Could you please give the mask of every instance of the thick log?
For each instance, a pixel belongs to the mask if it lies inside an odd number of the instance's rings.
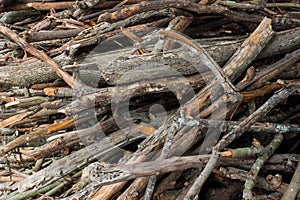
[[[54,71],[47,65],[40,61],[34,62],[36,63],[25,64],[17,66],[5,66],[1,67],[0,80],[0,87],[6,87],[15,86],[26,87],[38,83],[50,82],[58,78]],[[273,37],[271,41],[262,51],[258,56],[258,58],[262,58],[287,52],[289,52],[300,47],[300,28],[297,28],[276,33]],[[222,66],[229,59],[242,43],[243,38],[234,40],[231,38],[214,38],[216,39],[198,40],[197,41],[211,56],[216,62]],[[101,67],[96,62],[97,69],[90,72],[84,70],[84,65],[80,67],[79,74],[83,81],[87,80],[94,83],[105,83],[104,78],[101,78],[100,74],[94,72],[100,71]],[[111,52],[101,55],[97,58],[92,58],[95,60],[99,60],[99,58],[109,59],[128,54],[131,48],[128,51],[124,50],[116,52]],[[176,60],[176,58],[172,58],[172,63],[175,63],[174,68],[180,68],[181,63],[182,65],[187,67],[187,62],[183,60]],[[131,57],[132,63],[141,63],[143,59],[140,57]],[[64,61],[65,57],[59,55],[56,60],[59,64]],[[123,67],[124,71],[119,70],[117,76],[121,77],[127,70],[126,67]],[[194,74],[195,69],[186,69],[186,71],[190,70]],[[115,70],[111,68],[110,71]],[[149,55],[145,55],[147,58]]]
[[[180,52],[170,52],[162,54],[145,54],[138,56],[128,56],[131,49],[124,49],[101,54],[96,54],[86,60],[90,60],[91,64],[82,64],[78,66],[73,66],[73,70],[76,69],[81,80],[94,86],[107,83],[112,85],[121,84],[125,84],[142,80],[146,78],[152,79],[162,77],[174,76],[174,73],[169,71],[170,68],[184,76],[194,74],[199,72],[198,68],[202,69],[201,73],[209,69],[205,66],[195,66],[188,61],[180,58],[180,56],[176,56],[176,54],[180,55]],[[198,44],[205,49],[212,58],[221,66],[227,62],[227,61],[241,45],[244,38],[239,39],[225,38],[214,38],[216,39],[197,40]],[[300,47],[300,27],[292,30],[280,32],[275,34],[268,45],[263,49],[261,53],[257,56],[259,59],[287,52]],[[287,35],[287,34],[293,35],[291,37]]]

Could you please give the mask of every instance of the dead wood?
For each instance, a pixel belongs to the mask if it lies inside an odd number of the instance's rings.
[[[0,199],[39,199],[44,198],[67,199],[142,199],[146,200],[155,199],[294,199],[299,197],[299,111],[300,77],[299,52],[300,44],[299,5],[293,1],[283,2],[262,1],[256,2],[224,1],[184,1],[98,0],[66,1],[0,0]]]
[[[4,74],[0,76],[0,83],[2,87],[15,86],[27,87],[36,83],[41,83],[53,81],[57,76],[47,65],[39,61],[28,64],[22,64],[19,66],[8,66],[2,68]],[[262,51],[258,57],[263,58],[267,56],[275,55],[286,52],[289,50],[299,48],[300,40],[300,29],[297,29],[276,33],[270,43]],[[237,40],[231,40],[228,38],[223,40],[219,39],[199,40],[199,44],[208,52],[217,63],[224,64],[241,44],[242,38]],[[84,83],[88,80],[94,83],[104,84],[106,82],[101,73],[102,65],[96,62],[95,61],[109,57],[114,54],[121,55],[120,52],[111,52],[106,55],[99,55],[98,57],[94,57],[92,61],[94,60],[94,66],[90,67],[86,63],[80,66],[75,65],[72,70],[73,71],[77,69],[80,77]],[[180,69],[182,63],[184,67],[189,67],[187,61],[172,57],[175,69]],[[106,73],[111,74],[109,71],[115,71],[122,74],[117,75],[119,77],[128,70],[128,67],[122,66],[121,70],[114,70],[117,66],[114,65],[107,69],[110,70]],[[69,62],[65,54],[57,57],[56,61],[62,65],[67,65]],[[129,59],[137,66],[144,60],[143,56],[141,57],[133,57]],[[189,68],[187,72],[191,71],[186,74],[191,74],[195,72],[195,68]],[[151,57],[155,58],[155,55],[145,55],[145,57]],[[115,83],[114,79],[111,79],[110,84]],[[292,39],[287,40],[289,35]],[[64,68],[69,71],[72,69]],[[126,56],[126,52],[122,51]],[[169,56],[173,56],[171,52]],[[165,59],[169,59],[167,55]],[[130,66],[129,61],[127,66]],[[33,70],[36,73],[32,73]]]

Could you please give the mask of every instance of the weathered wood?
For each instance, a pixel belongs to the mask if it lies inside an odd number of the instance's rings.
[[[6,198],[9,198],[15,195],[15,193],[20,193],[21,191],[25,191],[34,187],[38,188],[43,187],[52,183],[64,176],[65,176],[75,171],[96,159],[101,159],[106,154],[115,153],[119,148],[134,141],[139,138],[145,136],[138,135],[132,138],[131,138],[125,133],[121,131],[117,131],[117,132],[108,137],[106,137],[101,140],[71,154],[59,160],[55,160],[52,164],[36,173],[21,181],[8,188],[13,191],[18,190],[17,192],[13,192]],[[123,151],[117,151],[120,155]]]
[[[140,177],[146,177],[146,176],[162,174],[175,171],[181,171],[192,168],[198,168],[204,166],[208,161],[211,155],[207,155],[187,156],[178,157],[174,157],[163,160],[159,160],[140,163],[121,165],[116,166],[98,162],[93,163],[84,169],[81,180],[83,182],[88,182],[94,185],[105,185],[132,179]],[[234,161],[238,158],[222,157],[219,162],[218,166],[224,166],[228,165],[233,166],[240,166],[241,163]],[[248,159],[249,164],[254,162],[254,159]],[[270,161],[280,159],[281,159],[275,156]]]
[[[38,60],[36,63],[27,64],[18,66],[5,66],[1,67],[0,82],[0,86],[5,87],[16,86],[27,87],[33,84],[53,81],[58,77],[52,69],[44,63]],[[262,51],[258,56],[258,58],[262,58],[273,55],[286,52],[300,47],[300,28],[296,28],[290,30],[276,33],[270,42]],[[197,40],[200,45],[208,52],[215,61],[221,65],[225,63],[233,54],[240,45],[243,39],[232,40],[232,38],[224,39],[217,39]],[[84,70],[85,66],[80,65],[79,75],[82,74],[83,81],[92,80],[93,83],[105,83],[104,78],[99,78],[103,77],[95,72],[99,70],[103,67],[100,62],[99,65],[96,63],[97,68],[92,68],[97,70],[89,72]],[[94,60],[105,59],[111,60],[113,54],[115,58],[123,55],[130,51],[130,49],[124,49],[121,54],[120,51],[103,54],[93,58]],[[62,55],[55,58],[56,62],[63,63],[66,58]],[[143,60],[139,57],[134,57],[130,59],[134,64],[137,60]],[[178,64],[187,62],[185,61],[174,59],[173,62]],[[124,74],[124,72],[120,71],[118,73]],[[180,68],[179,64],[176,68]],[[191,70],[192,73],[195,70]]]
[[[1,27],[0,31],[3,35],[4,34],[9,37],[15,42],[22,47],[23,50],[27,51],[38,58],[42,60],[46,63],[55,71],[57,75],[63,79],[71,88],[74,88],[74,81],[72,77],[69,74],[62,70],[60,65],[58,64],[44,52],[37,49],[25,41],[21,38],[15,33],[12,30],[1,25],[0,26]],[[80,83],[76,83],[79,85],[80,85]]]
[[[232,82],[235,82],[244,72],[247,68],[249,64],[253,61],[265,46],[268,44],[274,33],[271,26],[271,20],[267,18],[265,18],[257,28],[251,35],[251,36],[244,41],[243,44],[235,53],[225,65],[224,67],[224,71],[228,76]]]
[[[277,199],[286,191],[287,195],[296,195],[286,189],[295,171],[299,159],[296,155],[300,129],[299,122],[300,69],[299,58],[300,39],[299,16],[294,4],[278,4],[279,8],[267,8],[266,1],[254,2],[216,2],[212,5],[210,0],[168,0],[164,1],[122,0],[93,0],[57,2],[50,0],[43,2],[28,0],[0,0],[1,22],[8,16],[17,16],[9,20],[18,22],[11,24],[1,23],[0,36],[0,125],[0,181],[0,199],[54,198],[103,200],[144,199],[185,199],[210,198],[210,192],[198,192],[204,183],[211,192],[225,198],[224,192],[242,192],[242,182],[252,177],[238,178],[234,185],[230,179],[220,183],[220,166],[234,166],[241,169],[250,170],[257,155],[252,154],[257,147],[260,153],[275,134],[283,134],[284,140],[277,152],[291,154],[277,154],[264,164],[264,172],[278,173],[287,177],[274,180],[266,179],[274,188],[270,190],[257,182],[253,195],[258,199],[267,197]],[[230,143],[230,153],[247,149],[249,157],[221,158],[228,152],[220,151]],[[40,10],[36,16],[23,18],[14,14],[30,13],[33,8]],[[101,161],[101,169],[96,163],[83,170],[86,166],[96,161]],[[197,162],[197,153],[206,158]],[[223,184],[229,188],[217,188]],[[18,12],[4,12],[13,9]],[[249,134],[240,137],[245,132]]]
[[[67,30],[55,31],[51,31],[33,32],[27,33],[23,35],[26,41],[29,42],[34,42],[38,41],[51,40],[65,38],[73,37],[77,36],[80,32],[84,30],[84,28],[79,28],[75,29]]]
[[[13,86],[28,87],[33,84],[38,83],[50,82],[53,81],[59,77],[56,74],[48,65],[41,61],[36,62],[24,65],[14,66],[3,66],[1,67],[0,78],[0,83],[1,87],[6,88]],[[55,60],[59,63],[64,61],[64,56],[60,55],[62,56],[58,56]]]
[[[93,85],[108,83],[114,85],[128,83],[141,80],[146,77],[160,77],[164,76],[163,73],[167,76],[172,72],[165,70],[159,71],[160,67],[163,68],[164,65],[173,69],[183,75],[190,75],[199,72],[198,69],[208,70],[207,66],[198,66],[197,70],[188,60],[181,59],[172,52],[161,55],[144,54],[140,56],[127,56],[131,50],[125,48],[125,49],[113,51],[97,55],[92,54],[87,60],[91,60],[91,64],[82,64],[77,67],[76,65],[72,68],[78,72],[80,78],[84,82],[94,83]],[[205,49],[208,53],[218,64],[222,65],[227,62],[227,61],[240,46],[244,38],[237,39],[229,38],[217,39],[197,40],[198,44]],[[269,44],[256,57],[261,58],[286,52],[300,47],[300,27],[292,30],[275,33]],[[155,67],[153,63],[158,63],[162,64],[153,69],[150,67]],[[287,34],[292,35],[292,39],[287,40]],[[130,78],[125,78],[126,72],[130,73]],[[143,71],[146,70],[150,70],[143,75]],[[149,68],[147,68],[147,60],[148,64]],[[122,76],[124,79],[120,80]]]

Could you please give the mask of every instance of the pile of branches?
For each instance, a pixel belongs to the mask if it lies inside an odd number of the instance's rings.
[[[173,0],[157,1],[125,0],[121,1],[105,0],[64,1],[0,0],[0,83],[1,103],[0,126],[0,193],[1,199],[135,199],[274,199],[300,199],[300,156],[299,152],[300,132],[299,100],[300,88],[300,6],[298,1],[284,2],[264,1],[239,1]]]

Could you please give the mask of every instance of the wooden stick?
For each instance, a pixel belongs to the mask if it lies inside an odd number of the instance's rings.
[[[30,141],[41,137],[48,134],[52,133],[56,131],[61,130],[69,126],[74,123],[74,119],[67,119],[55,124],[53,124],[39,130],[37,130],[29,134],[20,136],[14,140],[10,142],[4,146],[0,148],[0,156],[2,156],[6,153],[19,146],[25,143]]]
[[[272,20],[265,18],[256,29],[242,45],[240,49],[233,55],[231,60],[225,65],[224,70],[225,74],[233,81],[237,80],[237,79],[246,68],[250,62],[252,62],[258,54],[266,45],[269,41],[274,33],[270,24]],[[219,157],[218,152],[228,145],[235,139],[243,134],[247,127],[256,122],[257,118],[261,116],[257,112],[265,109],[269,111],[268,107],[264,108],[261,108],[245,120],[239,124],[237,128],[231,131],[228,135],[232,135],[230,141],[227,137],[223,137],[213,149],[212,155],[209,161],[202,172],[195,181],[189,190],[185,197],[185,198],[190,199],[198,199],[197,194],[200,192],[203,185],[217,163]],[[218,138],[217,132],[215,132],[216,138]],[[288,96],[284,96],[285,99]]]
[[[19,45],[26,51],[30,53],[40,59],[46,63],[55,71],[57,75],[63,79],[71,88],[74,88],[75,86],[74,80],[73,80],[72,76],[67,73],[61,69],[61,67],[51,58],[45,53],[35,48],[31,45],[22,39],[15,33],[10,29],[0,24],[0,33],[1,33],[9,37],[10,38]],[[79,83],[78,83],[79,85],[81,84]]]

